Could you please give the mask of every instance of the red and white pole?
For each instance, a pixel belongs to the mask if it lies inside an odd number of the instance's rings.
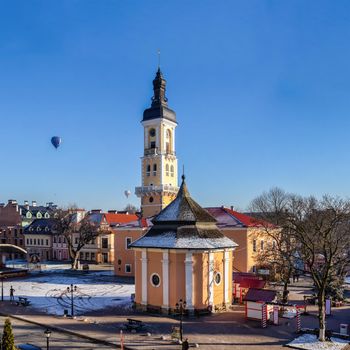
[[[267,326],[267,306],[264,302],[264,304],[262,304],[262,328],[266,328]]]
[[[300,311],[298,307],[296,309],[296,326],[297,330],[296,328],[297,333],[300,333],[301,329],[301,320]]]

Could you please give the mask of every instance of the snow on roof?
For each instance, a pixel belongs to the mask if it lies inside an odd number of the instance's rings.
[[[162,233],[161,237],[157,236],[144,236],[137,240],[132,243],[130,247],[139,248],[148,248],[155,247],[165,249],[193,249],[198,250],[232,248],[238,246],[232,240],[226,237],[214,238],[199,238],[195,236],[189,237],[177,237],[176,231],[171,231]]]
[[[233,248],[238,245],[223,234],[217,226],[215,218],[211,215],[191,198],[183,177],[182,184],[175,200],[164,209],[152,220],[153,225],[144,236],[131,244],[131,247],[138,248],[158,248],[181,249],[216,249]]]
[[[183,181],[179,190],[176,198],[154,218],[153,222],[179,221],[194,222],[216,222],[215,218],[211,216],[208,212],[192,199],[189,193],[183,176]]]

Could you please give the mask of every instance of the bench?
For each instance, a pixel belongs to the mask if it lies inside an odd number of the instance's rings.
[[[128,331],[133,331],[133,330],[137,331],[144,328],[145,326],[145,325],[142,320],[131,319],[129,318],[127,319],[128,323],[125,323],[124,326]]]
[[[28,298],[22,297],[18,297],[18,301],[16,303],[17,306],[21,305],[24,306],[29,306],[30,304],[30,300],[29,302]]]

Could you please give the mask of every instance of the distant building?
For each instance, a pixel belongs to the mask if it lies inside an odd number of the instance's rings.
[[[56,221],[53,219],[41,218],[43,219],[36,219],[28,226],[24,230],[25,243],[25,247],[27,251],[29,261],[39,258],[41,262],[51,260],[53,259],[53,236],[55,231],[55,227]]]
[[[0,204],[0,244],[10,244],[18,246],[24,249],[24,242],[23,229],[21,223],[21,215],[19,207],[16,200],[8,200],[8,204]],[[20,250],[13,249],[3,254],[4,259],[16,259],[22,257]]]
[[[21,222],[23,227],[24,227],[28,225],[36,219],[39,219],[43,218],[48,219],[53,217],[55,212],[57,209],[57,205],[55,205],[51,202],[47,203],[46,204],[45,206],[41,205],[37,205],[37,201],[32,201],[32,202],[31,206],[28,201],[24,201],[24,204],[19,206],[21,217]]]

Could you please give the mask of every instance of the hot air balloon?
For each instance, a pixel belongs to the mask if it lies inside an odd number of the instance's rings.
[[[131,191],[130,190],[125,190],[124,193],[127,199],[130,195],[131,193]]]
[[[57,149],[60,145],[62,141],[61,137],[57,136],[53,136],[51,139],[51,142],[53,146]]]

